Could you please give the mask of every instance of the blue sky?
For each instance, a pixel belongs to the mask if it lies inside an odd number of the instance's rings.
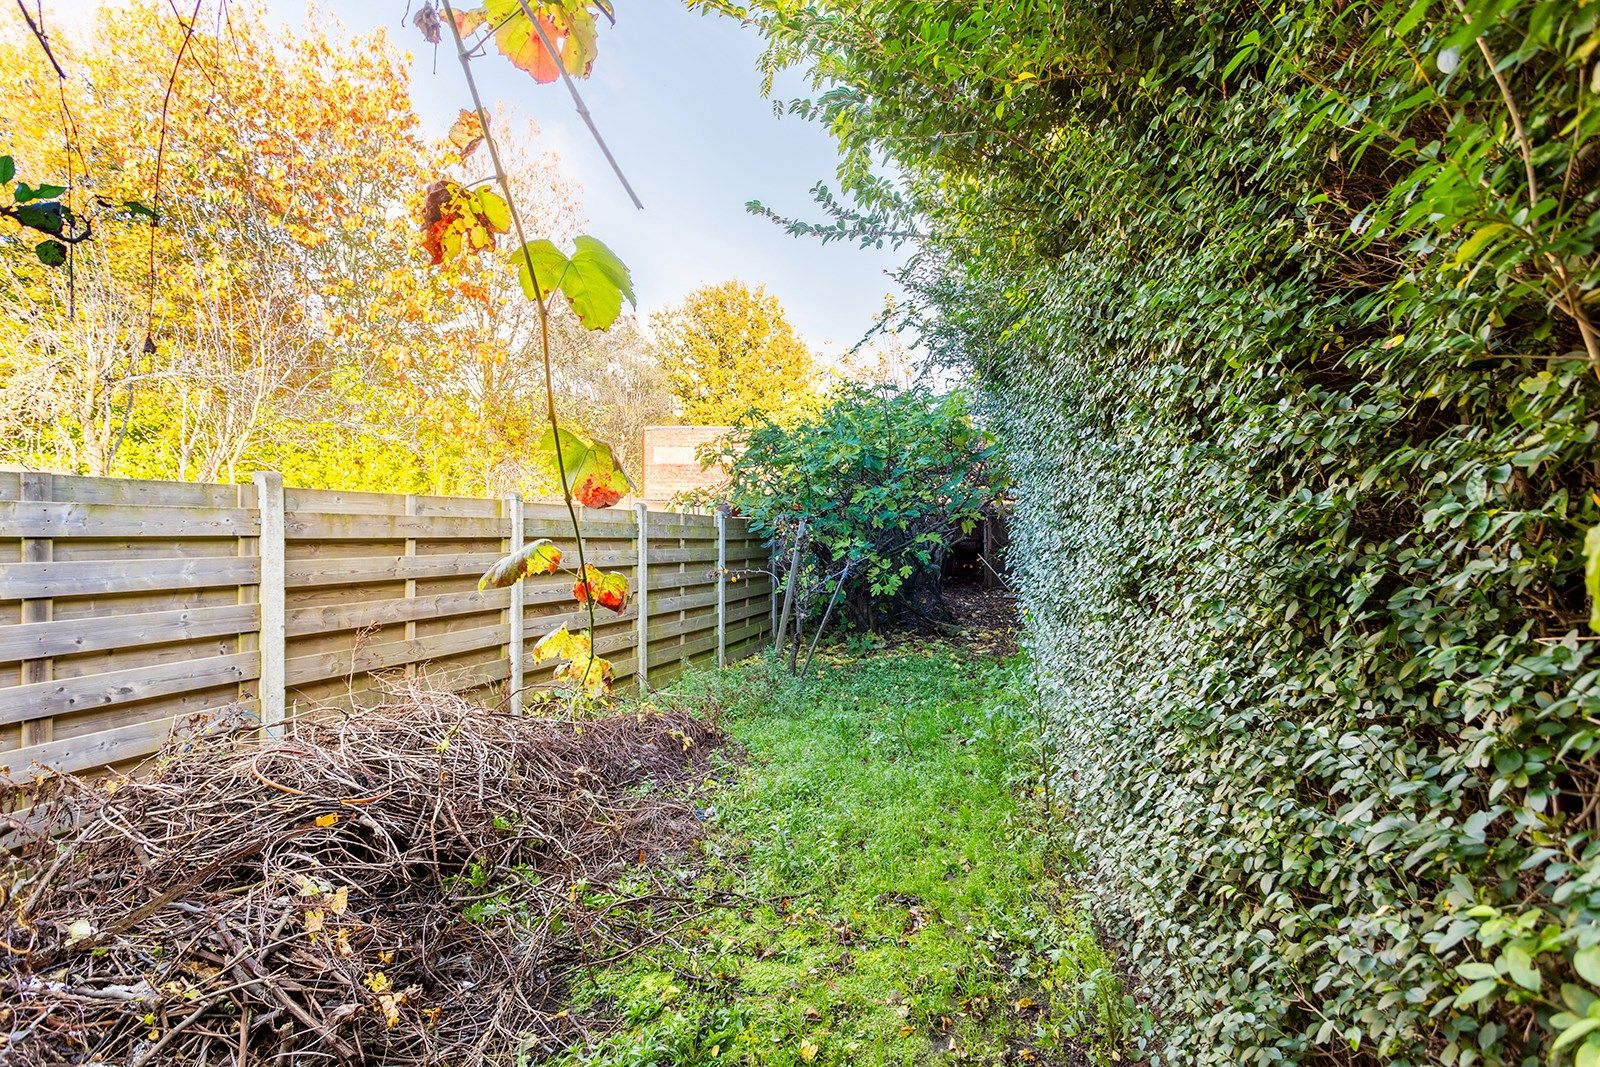
[[[794,117],[775,117],[773,101],[760,95],[760,34],[725,18],[692,14],[678,0],[616,0],[617,26],[603,24],[593,76],[579,84],[589,108],[646,208],[634,209],[590,138],[562,85],[540,85],[493,52],[473,67],[489,107],[502,103],[536,120],[568,171],[580,182],[589,231],[614,249],[633,272],[642,314],[672,303],[696,287],[734,277],[765,285],[784,303],[795,325],[814,348],[837,350],[855,342],[870,325],[886,294],[900,292],[886,273],[903,259],[900,254],[788,237],[777,225],[746,213],[745,202],[756,198],[783,213],[817,217],[808,191],[817,180],[832,181],[838,153],[822,128]],[[455,55],[441,45],[437,58],[404,16],[405,0],[328,0],[319,7],[357,33],[381,27],[413,55],[413,102],[430,133],[442,136],[462,106],[471,106]],[[46,22],[58,30],[88,19],[96,0],[44,0]],[[298,29],[308,16],[304,0],[267,0],[270,16]],[[795,96],[805,88],[796,75],[780,87]]]

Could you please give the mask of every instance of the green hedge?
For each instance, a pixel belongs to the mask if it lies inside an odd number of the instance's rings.
[[[777,62],[802,61],[828,83],[802,110],[828,123],[851,153],[841,177],[858,204],[823,236],[925,235],[908,276],[932,347],[976,371],[1009,449],[1020,497],[1013,549],[1071,833],[1106,916],[1162,1015],[1150,1052],[1161,1063],[1600,1063],[1600,939],[1595,832],[1600,826],[1600,708],[1581,552],[1586,530],[1600,521],[1599,353],[1586,325],[1595,297],[1600,108],[1595,2],[1222,4],[837,1],[773,3],[759,14]]]

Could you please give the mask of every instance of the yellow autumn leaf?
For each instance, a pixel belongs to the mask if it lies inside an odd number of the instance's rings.
[[[318,935],[324,928],[325,913],[319,908],[314,908],[306,911],[304,915],[304,928],[309,940],[313,943],[317,942]]]
[[[341,915],[346,911],[348,904],[349,886],[340,886],[333,896],[333,900],[328,909],[335,915]]]
[[[815,1060],[820,1050],[818,1045],[808,1040],[802,1040],[799,1050],[799,1055],[803,1061],[808,1062]]]
[[[546,660],[556,658],[570,658],[576,654],[581,644],[581,651],[586,653],[590,645],[586,636],[571,633],[563,624],[542,637],[533,645],[532,652],[535,663],[542,663]]]
[[[574,657],[572,661],[557,669],[555,675],[556,681],[563,681],[582,692],[592,700],[610,693],[613,677],[613,664],[602,657],[594,656],[585,650]]]
[[[324,828],[331,827],[338,823],[340,816],[336,813],[328,813],[317,817],[314,821],[316,826]]]

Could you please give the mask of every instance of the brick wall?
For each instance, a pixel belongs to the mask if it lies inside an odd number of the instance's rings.
[[[665,503],[681,492],[693,489],[719,486],[728,480],[725,471],[721,467],[704,468],[695,457],[699,447],[714,441],[728,433],[731,428],[726,426],[657,426],[644,429],[641,497],[647,501]]]

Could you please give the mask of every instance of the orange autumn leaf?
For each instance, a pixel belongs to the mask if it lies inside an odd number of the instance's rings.
[[[586,0],[535,0],[529,4],[549,46],[528,20],[519,0],[487,0],[482,8],[454,13],[461,34],[470,34],[487,25],[496,27],[493,32],[496,45],[503,55],[543,85],[555,81],[563,70],[577,77],[588,77],[596,54],[597,28],[591,6],[611,18],[609,2],[591,3]]]
[[[592,597],[594,602],[620,615],[625,611],[628,597],[628,578],[619,572],[603,572],[592,565],[586,565],[582,576],[573,588],[573,596],[580,603],[587,603]]]

